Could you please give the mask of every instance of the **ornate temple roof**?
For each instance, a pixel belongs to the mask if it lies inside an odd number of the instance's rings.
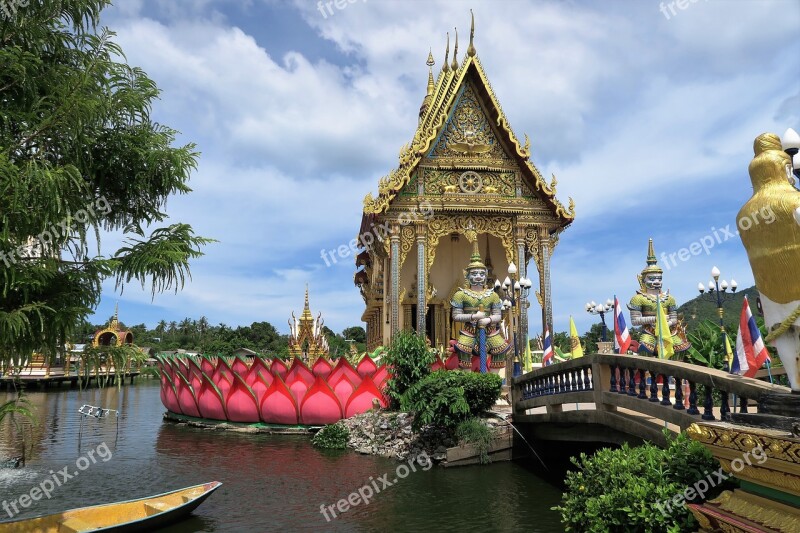
[[[130,332],[121,328],[118,317],[118,305],[116,305],[114,315],[106,326],[96,331],[93,336],[93,346],[108,345],[113,345],[132,344],[134,335]]]
[[[530,160],[530,142],[526,134],[524,144],[520,143],[509,124],[478,57],[474,44],[474,22],[473,18],[468,49],[460,65],[458,59],[458,39],[457,34],[452,62],[449,61],[449,34],[444,63],[435,81],[432,74],[433,56],[429,54],[427,63],[429,67],[427,90],[420,109],[418,126],[411,141],[401,148],[398,167],[380,180],[377,198],[369,192],[364,199],[363,208],[364,223],[373,220],[375,216],[386,212],[393,200],[409,182],[420,164],[435,148],[458,99],[468,84],[476,94],[476,98],[486,104],[486,111],[493,127],[500,136],[499,141],[508,148],[511,156],[518,166],[523,177],[549,209],[557,221],[563,226],[569,225],[574,219],[574,202],[570,197],[568,209],[556,198],[556,183],[555,176],[549,185],[534,164]],[[467,153],[475,148],[467,142],[455,147]]]

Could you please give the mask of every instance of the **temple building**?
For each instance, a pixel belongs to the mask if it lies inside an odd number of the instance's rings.
[[[319,313],[316,319],[312,315],[309,304],[309,292],[306,286],[304,308],[299,319],[295,317],[294,311],[291,315],[292,319],[288,322],[290,330],[288,344],[289,352],[292,358],[299,357],[304,362],[311,365],[321,356],[327,356],[329,352],[328,342],[323,332],[324,321]]]
[[[451,300],[457,289],[465,284],[464,270],[470,259],[476,234],[481,257],[492,272],[488,284],[505,277],[510,262],[518,266],[518,278],[529,277],[528,264],[532,258],[540,282],[535,293],[542,312],[542,323],[552,324],[552,305],[550,299],[550,259],[562,231],[574,220],[574,205],[571,198],[567,209],[556,198],[556,177],[547,183],[530,159],[530,145],[527,134],[521,143],[510,126],[477,55],[473,41],[474,19],[465,57],[459,58],[457,33],[451,60],[449,35],[444,62],[434,80],[434,57],[429,53],[427,90],[420,108],[417,127],[410,142],[401,148],[398,166],[379,181],[377,197],[369,193],[364,200],[362,220],[358,240],[363,249],[356,259],[355,281],[367,306],[361,318],[366,323],[368,351],[389,343],[393,334],[407,328],[425,334],[433,347],[444,347],[457,333],[451,317]],[[520,330],[528,332],[528,301],[521,301]]]
[[[125,344],[129,345],[133,343],[133,335],[130,331],[123,330],[118,318],[118,306],[115,306],[115,313],[105,328],[99,329],[94,333],[92,343],[93,347],[104,346],[120,346]]]

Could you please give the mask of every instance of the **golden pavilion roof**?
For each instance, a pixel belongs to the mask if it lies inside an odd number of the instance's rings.
[[[486,103],[489,116],[504,142],[510,149],[511,155],[519,167],[522,175],[532,185],[535,192],[545,203],[556,218],[564,226],[570,224],[575,216],[573,199],[569,198],[569,207],[565,208],[556,197],[556,181],[554,176],[550,184],[546,182],[541,173],[530,160],[530,142],[527,134],[523,144],[516,137],[487,77],[473,44],[474,26],[473,22],[468,50],[460,64],[457,58],[458,43],[457,34],[452,63],[448,65],[449,55],[449,38],[443,65],[434,83],[432,71],[429,71],[428,89],[420,110],[419,123],[411,141],[400,149],[398,166],[379,181],[377,198],[368,192],[363,202],[365,217],[386,212],[394,198],[408,184],[417,168],[432,148],[447,122],[462,86],[471,82],[479,98]],[[432,68],[433,59],[430,53],[427,63]]]

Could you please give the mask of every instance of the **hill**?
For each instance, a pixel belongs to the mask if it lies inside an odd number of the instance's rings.
[[[716,295],[710,295],[706,293],[684,303],[677,310],[678,314],[683,316],[687,324],[687,329],[691,331],[698,324],[704,320],[709,320],[716,324],[718,319]],[[753,315],[758,316],[757,304],[758,290],[754,286],[741,290],[737,290],[732,297],[727,293],[727,299],[723,304],[725,326],[737,324],[741,312],[742,302],[745,295],[747,295]],[[729,331],[736,331],[736,326]]]

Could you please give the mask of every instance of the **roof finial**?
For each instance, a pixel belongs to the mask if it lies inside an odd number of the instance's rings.
[[[473,43],[474,37],[474,15],[471,8],[470,10],[471,16],[471,21],[470,38],[469,45],[467,51],[467,55],[470,57],[474,57],[476,54],[476,50]]]
[[[432,96],[434,89],[434,80],[432,72],[432,68],[435,63],[434,59],[432,55],[432,50],[430,50],[428,58],[426,62],[429,67],[429,72],[427,90],[427,96]]]
[[[447,32],[447,37],[446,52],[444,62],[442,68],[442,72],[447,72],[449,69],[449,32]]]
[[[304,308],[305,310],[309,310],[309,296],[308,283],[306,283],[305,296]]]
[[[454,72],[458,70],[458,66],[459,66],[457,58],[458,48],[458,39],[457,28],[455,28],[455,41],[454,54],[452,62],[451,67]]]

